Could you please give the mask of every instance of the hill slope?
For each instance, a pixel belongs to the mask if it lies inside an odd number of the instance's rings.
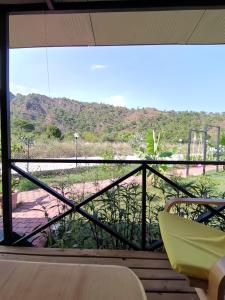
[[[171,142],[176,141],[180,138],[187,140],[189,127],[198,129],[203,128],[205,124],[214,125],[219,125],[225,130],[225,113],[186,112],[162,111],[153,108],[133,109],[129,109],[122,107],[116,107],[111,105],[95,103],[80,102],[76,100],[72,100],[65,98],[50,98],[46,96],[37,94],[32,94],[25,96],[19,94],[11,99],[11,109],[12,119],[17,118],[32,121],[40,130],[49,124],[54,124],[60,128],[63,133],[78,131],[81,135],[85,132],[90,132],[102,139],[109,140],[125,140],[137,132],[144,131],[148,128],[153,128],[163,133],[165,138]]]

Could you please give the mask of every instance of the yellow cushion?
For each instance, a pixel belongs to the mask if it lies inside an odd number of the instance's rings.
[[[219,258],[225,255],[225,233],[221,231],[193,221],[185,219],[176,215],[165,212],[161,212],[159,215],[159,221],[161,233],[165,248],[169,258],[172,268],[178,272],[190,277],[192,277],[207,280],[209,271]]]

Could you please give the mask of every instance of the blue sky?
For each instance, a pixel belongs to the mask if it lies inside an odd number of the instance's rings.
[[[225,46],[127,46],[125,47],[87,47],[53,48],[15,49],[10,51],[10,84],[12,92],[26,94],[33,92],[47,95],[53,97],[65,97],[90,102],[101,102],[129,107],[153,107],[163,110],[184,110],[221,112],[225,110]]]

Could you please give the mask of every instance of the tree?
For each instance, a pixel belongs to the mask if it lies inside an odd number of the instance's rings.
[[[31,132],[35,130],[35,128],[34,124],[24,119],[14,119],[13,122],[13,127],[18,130],[19,129],[21,130],[19,131],[27,132]]]
[[[62,137],[62,133],[61,131],[57,126],[53,125],[48,125],[46,129],[46,133],[48,138],[54,138],[61,139]]]
[[[224,131],[221,135],[220,141],[220,145],[225,146],[225,135]]]

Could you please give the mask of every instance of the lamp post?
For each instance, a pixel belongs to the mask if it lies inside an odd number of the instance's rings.
[[[23,138],[22,136],[22,141],[27,147],[27,159],[31,158],[30,157],[30,146],[34,145],[34,140],[33,138],[28,136],[24,136]],[[27,162],[27,172],[29,172],[29,162]]]
[[[220,141],[221,127],[219,126],[211,125],[207,125],[206,124],[205,129],[208,133],[208,129],[211,128],[216,128],[217,132],[216,152],[217,161],[221,160],[220,159]],[[218,173],[219,169],[219,165],[216,166],[216,170]]]
[[[77,149],[78,143],[77,143],[79,136],[79,135],[76,131],[74,134],[75,142],[76,156],[76,161],[77,159],[78,152]],[[76,163],[76,168],[77,166],[77,161]]]
[[[183,140],[180,138],[178,141],[178,160],[180,160],[181,152],[181,145]]]

